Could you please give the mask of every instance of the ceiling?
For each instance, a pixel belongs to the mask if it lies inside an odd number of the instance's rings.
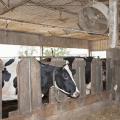
[[[41,34],[45,36],[54,36],[65,37],[76,38],[84,40],[103,40],[108,39],[108,34],[102,35],[89,34],[81,29],[80,28],[78,24],[79,22],[79,15],[80,9],[87,5],[89,3],[91,3],[95,0],[0,0],[0,29],[10,30],[23,32],[27,32],[32,33]],[[98,0],[101,1],[108,5],[108,0]]]

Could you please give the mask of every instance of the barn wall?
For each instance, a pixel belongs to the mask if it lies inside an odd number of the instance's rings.
[[[108,41],[106,40],[100,40],[98,41],[91,41],[90,43],[90,47],[92,51],[102,51],[108,49]]]
[[[55,37],[51,36],[50,38],[50,36],[48,37],[36,34],[32,34],[24,33],[9,31],[0,30],[0,44],[6,44],[21,45],[27,45],[36,46],[40,46],[44,45],[42,46],[60,47],[75,48],[86,48],[87,50],[88,46],[88,41],[76,39],[66,38]]]

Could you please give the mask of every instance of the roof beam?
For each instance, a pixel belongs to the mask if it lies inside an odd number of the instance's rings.
[[[29,24],[40,25],[49,27],[54,28],[56,27],[62,29],[67,29],[71,30],[71,29],[76,31],[83,32],[85,32],[81,30],[76,28],[66,27],[68,28],[65,27],[53,25],[45,24],[40,23],[32,22],[26,20],[25,22],[25,20],[21,20],[9,18],[3,17],[0,16],[0,19],[3,20],[9,20],[15,22],[28,23]]]
[[[51,36],[52,37],[48,36],[49,37],[37,34],[35,34],[20,32],[10,31],[0,30],[0,44],[5,44],[20,45],[25,45],[38,46],[42,46],[57,47],[75,48],[86,48],[87,50],[88,46],[88,41],[76,39],[61,37],[63,38],[59,37]]]

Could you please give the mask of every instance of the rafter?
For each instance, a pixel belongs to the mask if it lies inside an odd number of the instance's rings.
[[[36,3],[30,0],[30,3],[34,4],[33,5],[42,7],[47,9],[54,10],[60,10],[60,11],[68,13],[74,15],[79,15],[75,12],[74,12],[67,10],[63,7],[65,5],[49,5],[41,3],[40,5],[40,3]]]
[[[0,13],[0,15],[2,15],[16,8],[17,7],[21,6],[30,1],[31,0],[25,0],[21,2],[16,5],[11,7],[7,7],[7,9]],[[6,5],[3,1],[4,7]],[[1,1],[3,0],[0,0],[1,4],[2,2]]]
[[[2,0],[0,0],[0,1],[3,5],[4,6],[8,9],[9,9],[8,5],[6,5],[6,3]]]

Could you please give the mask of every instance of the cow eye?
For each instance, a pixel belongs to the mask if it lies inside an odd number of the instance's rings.
[[[63,75],[64,79],[68,79],[68,74],[67,73],[63,73]]]

